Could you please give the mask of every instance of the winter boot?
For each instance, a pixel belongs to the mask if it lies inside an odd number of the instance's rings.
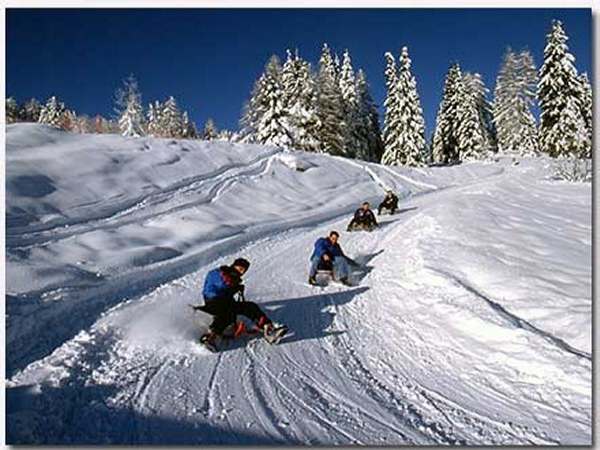
[[[308,281],[309,284],[313,286],[319,285],[318,284],[315,276],[309,276]]]
[[[204,334],[200,339],[200,343],[205,347],[212,352],[217,352],[218,350],[216,344],[216,342],[217,334],[212,331],[208,331],[210,332]]]
[[[265,315],[259,319],[257,326],[262,329],[265,340],[270,344],[277,344],[280,340],[288,331],[287,327],[284,325],[271,322]]]
[[[340,278],[339,281],[340,283],[346,286],[352,286],[352,285],[348,279],[347,277],[342,277],[344,278]]]

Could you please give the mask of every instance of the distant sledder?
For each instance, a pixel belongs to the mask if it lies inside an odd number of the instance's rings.
[[[386,195],[384,199],[378,207],[378,215],[380,215],[387,210],[392,216],[398,208],[398,197],[394,194],[392,190],[387,190]]]
[[[344,254],[338,242],[339,234],[337,231],[331,231],[327,237],[319,238],[314,245],[314,250],[310,259],[311,264],[310,266],[308,283],[314,286],[323,285],[317,281],[318,274],[324,274],[336,281],[348,286],[352,285],[349,280],[350,270],[349,265],[357,267],[360,265]]]
[[[226,330],[234,327],[234,335],[240,335],[243,322],[235,322],[238,315],[245,316],[254,322],[255,332],[263,334],[265,339],[272,344],[278,343],[287,331],[287,327],[273,322],[269,319],[256,303],[244,300],[244,287],[242,283],[242,277],[249,268],[250,262],[243,258],[238,258],[229,266],[222,266],[209,272],[206,276],[203,291],[203,296],[206,303],[202,306],[193,306],[194,310],[199,310],[214,316],[208,332],[200,338],[200,342],[211,351],[217,351],[217,341],[227,336]],[[235,296],[238,296],[240,301],[236,301]]]
[[[354,215],[352,219],[347,228],[347,231],[372,231],[379,226],[373,212],[370,208],[369,202],[364,202],[360,208],[356,210]]]

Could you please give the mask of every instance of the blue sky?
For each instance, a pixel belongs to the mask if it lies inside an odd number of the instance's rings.
[[[365,69],[376,102],[382,104],[385,95],[383,54],[388,50],[398,54],[401,46],[408,46],[424,109],[428,135],[432,132],[446,72],[451,62],[458,61],[464,71],[480,72],[491,91],[506,46],[531,49],[537,64],[541,63],[545,38],[553,18],[562,20],[569,38],[569,46],[580,72],[591,71],[591,9],[49,9],[13,9],[7,9],[6,22],[7,96],[14,96],[19,102],[31,97],[45,99],[54,94],[79,113],[111,115],[113,93],[127,74],[134,73],[138,79],[145,104],[172,94],[200,127],[211,116],[220,128],[236,129],[242,107],[269,56],[274,53],[284,58],[286,48],[298,48],[301,55],[316,65],[324,41],[341,54],[346,47],[350,51],[355,68]]]

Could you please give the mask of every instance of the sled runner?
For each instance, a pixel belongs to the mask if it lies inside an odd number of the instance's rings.
[[[226,349],[229,343],[240,340],[251,340],[262,337],[269,345],[277,345],[284,337],[288,332],[288,327],[283,324],[272,322],[269,328],[261,329],[255,324],[239,318],[235,323],[227,327],[220,336],[213,340],[206,339],[206,333],[203,332],[202,336],[198,342],[205,348],[212,352],[216,352]],[[208,316],[208,314],[201,311],[194,305],[190,305],[194,311],[196,317],[196,321],[200,329],[204,330],[208,329],[208,323],[199,316]]]
[[[373,224],[353,223],[352,223],[348,225],[347,230],[348,232],[361,231],[366,231],[370,232],[377,228],[377,225]]]
[[[349,281],[344,282],[340,280],[336,280],[332,270],[317,270],[315,277],[316,285],[321,287],[325,287],[331,284],[337,284],[350,287],[354,285]]]
[[[388,207],[384,206],[381,206],[378,210],[378,214],[381,215],[392,215],[396,213],[397,212],[397,208]]]

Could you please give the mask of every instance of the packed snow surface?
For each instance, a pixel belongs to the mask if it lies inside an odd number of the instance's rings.
[[[39,125],[19,124],[7,126],[6,208],[7,212],[7,441],[12,444],[360,444],[375,445],[428,444],[591,444],[591,186],[551,181],[548,159],[523,159],[516,166],[511,159],[421,169],[391,168],[359,161],[250,145],[64,133]],[[208,270],[244,255],[252,264],[246,278],[246,295],[292,331],[278,347],[257,339],[236,341],[216,355],[196,343],[209,318],[187,306],[200,303],[203,279]],[[367,267],[353,276],[357,287],[311,287],[306,283],[308,260],[314,241],[332,229],[340,230],[343,250]],[[388,187],[401,197],[397,215],[380,217],[381,227],[372,233],[345,233],[350,214],[365,199],[377,204]]]

